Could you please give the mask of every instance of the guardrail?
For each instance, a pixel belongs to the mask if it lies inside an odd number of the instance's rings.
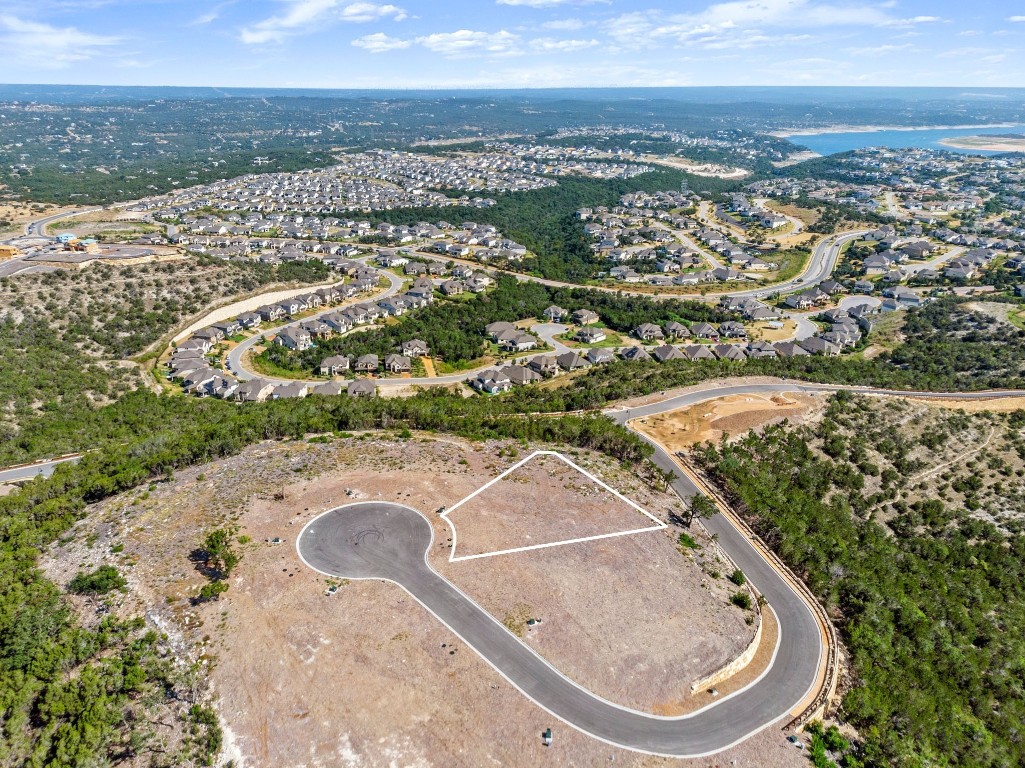
[[[762,554],[801,596],[811,609],[826,636],[827,650],[825,673],[821,686],[812,701],[783,727],[784,732],[799,728],[809,721],[819,712],[827,712],[835,694],[839,677],[839,641],[835,628],[818,599],[804,583],[742,518],[734,509],[732,504],[723,496],[719,488],[706,473],[696,466],[684,452],[676,452],[675,457],[693,479],[697,480],[703,491],[716,502],[721,511],[748,539],[757,544]]]

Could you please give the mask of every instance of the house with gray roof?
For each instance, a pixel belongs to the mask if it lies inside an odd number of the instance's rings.
[[[676,347],[671,345],[665,345],[654,348],[651,352],[651,356],[660,363],[673,360],[680,360],[687,359],[685,355]]]
[[[312,338],[309,332],[299,327],[289,326],[278,332],[275,337],[275,343],[284,346],[290,350],[301,351],[308,349],[312,346]]]
[[[482,392],[490,394],[495,394],[509,391],[512,387],[512,379],[504,372],[497,369],[488,369],[480,372],[470,379],[470,383],[472,387]]]
[[[385,357],[384,366],[385,370],[392,373],[405,373],[411,371],[412,364],[410,358],[402,355],[392,353]]]
[[[635,346],[623,347],[619,352],[620,356],[625,360],[630,361],[646,361],[651,360],[651,356],[643,347]]]
[[[374,381],[366,378],[361,378],[350,382],[347,386],[347,395],[357,397],[372,397],[376,396],[377,388]]]
[[[664,338],[663,330],[653,323],[641,323],[634,331],[635,336],[643,341],[659,340]]]
[[[321,363],[319,368],[321,375],[330,376],[341,374],[349,370],[351,365],[350,357],[342,355],[335,355],[324,358]]]
[[[520,386],[536,382],[542,380],[542,375],[528,367],[520,365],[510,365],[502,369],[503,373],[508,376],[511,382],[515,386]]]

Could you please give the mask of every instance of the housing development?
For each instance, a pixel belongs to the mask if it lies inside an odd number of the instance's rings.
[[[1025,155],[1012,151],[1025,119],[1023,94],[995,89],[985,107],[949,91],[895,94],[892,126],[872,92],[739,91],[734,100],[686,90],[410,93],[101,91],[0,85],[0,568],[0,764],[45,766],[478,765],[776,766],[1021,765],[1025,620]],[[427,42],[373,39],[400,51]]]

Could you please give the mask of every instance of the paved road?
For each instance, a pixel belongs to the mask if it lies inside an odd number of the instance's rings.
[[[531,700],[562,721],[594,737],[625,748],[662,755],[695,757],[723,750],[788,715],[812,690],[825,651],[820,630],[810,608],[739,530],[719,513],[704,524],[766,599],[779,618],[780,636],[777,652],[768,671],[751,686],[693,714],[677,718],[658,717],[617,706],[575,684],[519,640],[469,598],[431,568],[425,558],[434,541],[430,525],[418,512],[395,504],[370,502],[335,509],[315,519],[303,530],[296,545],[303,560],[317,570],[337,577],[386,579],[398,583]],[[781,381],[772,383],[718,386],[674,396],[643,407],[610,409],[606,413],[620,423],[728,395],[813,391],[836,391],[840,387]],[[1025,395],[1023,390],[973,393],[910,393],[850,386],[851,391],[870,394],[978,399]],[[663,470],[679,470],[667,452],[649,439],[655,450],[654,460]],[[699,491],[684,475],[672,485],[686,499]]]
[[[725,296],[733,296],[763,298],[813,286],[826,279],[831,275],[844,244],[857,239],[871,231],[866,229],[829,236],[820,240],[813,249],[808,265],[802,273],[791,280],[746,290],[702,293],[686,292],[663,292],[655,294],[630,289],[628,283],[621,286],[597,286],[563,282],[495,268],[466,259],[452,258],[424,251],[416,251],[417,256],[441,263],[453,262],[468,265],[479,271],[491,274],[507,274],[515,277],[522,282],[534,282],[551,287],[568,288],[584,288],[612,293],[641,296],[654,299],[683,299],[699,301],[714,301]],[[688,244],[697,245],[687,238]],[[705,249],[699,248],[706,256]]]
[[[7,483],[27,480],[37,476],[50,476],[58,464],[70,461],[77,461],[78,455],[61,458],[12,468],[0,469],[0,483]]]
[[[620,707],[597,696],[565,677],[468,597],[430,567],[425,558],[434,541],[430,524],[417,511],[391,503],[367,502],[334,509],[315,519],[301,532],[297,545],[302,560],[317,570],[336,577],[386,579],[400,585],[530,699],[556,717],[590,735],[615,745],[643,752],[674,756],[698,756],[720,751],[778,720],[802,699],[815,682],[821,651],[819,630],[812,613],[741,535],[723,532],[729,546],[739,554],[738,563],[765,594],[781,620],[781,638],[772,668],[754,685],[690,715],[676,718],[659,717]]]
[[[378,301],[396,294],[402,286],[402,280],[390,272],[382,269],[380,273],[389,281],[389,286],[384,292],[375,294],[371,297],[363,297],[327,308],[301,320],[293,321],[265,329],[241,342],[229,352],[227,359],[228,369],[238,380],[243,381],[260,378],[276,383],[294,383],[296,379],[277,379],[256,374],[243,367],[242,359],[246,351],[287,327],[296,326],[305,321],[318,318],[341,310],[350,305],[370,301]],[[323,383],[322,379],[316,383]]]
[[[762,288],[730,292],[730,296],[766,296],[819,283],[831,274],[844,244],[861,236],[864,232],[854,232],[825,238],[816,245],[804,277]],[[242,356],[263,338],[273,334],[290,325],[296,325],[292,322],[261,330],[259,334],[242,341],[228,356],[229,370],[243,382],[259,375],[242,367]],[[444,376],[384,379],[379,380],[380,387],[442,386],[466,380],[475,371],[464,371]],[[795,338],[802,339],[814,335],[817,329],[807,316],[795,313],[787,316],[798,322]],[[581,287],[577,285],[523,275],[515,275],[522,281],[532,281],[547,285],[563,287]],[[393,284],[383,293],[376,296],[376,300],[398,292],[400,282],[391,273],[382,272]],[[301,379],[259,376],[275,383],[290,383]],[[695,298],[693,294],[671,294],[664,293],[658,296],[664,298],[675,297]],[[417,252],[423,256],[440,261],[449,260],[434,254]],[[314,315],[311,319],[338,310],[334,307]],[[307,379],[307,383],[321,383],[323,379]],[[555,344],[557,351],[565,345]],[[611,288],[597,290],[620,291]],[[544,338],[551,343],[556,339]],[[489,272],[497,271],[484,269]]]
[[[565,334],[569,330],[569,326],[557,323],[541,323],[533,325],[531,329],[555,351],[546,353],[560,355],[574,350],[569,347],[555,337]],[[576,349],[582,353],[586,353],[586,349]]]

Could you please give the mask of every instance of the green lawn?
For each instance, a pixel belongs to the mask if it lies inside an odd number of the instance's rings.
[[[610,348],[622,346],[624,342],[621,335],[605,328],[606,335],[606,339],[600,342],[589,344],[576,340],[575,336],[576,330],[556,337],[561,341],[570,347],[587,349],[594,348]],[[593,327],[600,327],[598,324]]]

